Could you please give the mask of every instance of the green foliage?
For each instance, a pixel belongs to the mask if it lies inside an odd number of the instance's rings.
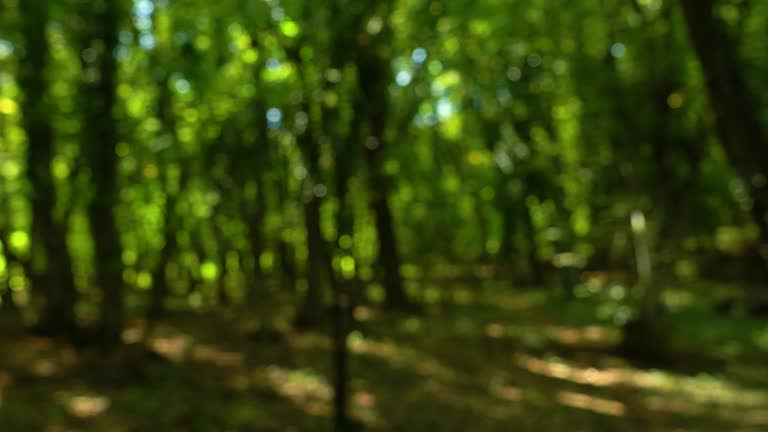
[[[768,161],[764,156],[768,100],[766,42],[768,5],[742,0],[679,0],[488,1],[444,0],[263,0],[62,0],[58,1],[0,0],[0,314],[18,305],[22,319],[49,335],[74,341],[96,328],[103,345],[120,345],[122,330],[137,317],[160,319],[165,313],[242,311],[311,326],[322,326],[326,305],[380,305],[411,311],[416,301],[429,312],[448,304],[472,304],[477,294],[471,289],[454,293],[440,285],[444,281],[502,279],[543,289],[557,287],[557,295],[533,294],[526,301],[576,324],[618,327],[642,318],[693,330],[684,337],[670,334],[672,350],[718,344],[718,355],[766,350],[766,335],[756,322],[708,315],[713,303],[691,312],[690,297],[712,295],[707,279],[738,281],[742,292],[727,291],[749,310],[768,309],[768,299],[751,286],[766,283]],[[161,429],[222,430],[258,423],[269,411],[252,412],[243,398],[221,413],[218,406],[195,411],[173,400],[218,387],[185,389],[180,377],[158,378],[159,402],[134,389],[113,399],[119,410],[157,414]],[[322,389],[329,385],[311,368],[271,371],[295,387]],[[483,333],[471,314],[502,320],[493,307],[468,312],[455,333]],[[528,331],[518,342],[533,351],[547,348],[547,334]],[[13,426],[29,416],[20,405],[0,420]],[[433,411],[413,430],[440,430]],[[424,328],[418,317],[403,320],[414,334]],[[521,327],[498,325],[489,334],[510,334]],[[682,294],[675,288],[683,282],[697,287]],[[556,430],[568,421],[555,419],[548,429]],[[563,396],[572,406],[585,399]],[[742,329],[744,337],[723,343]],[[425,360],[410,352],[410,364]]]

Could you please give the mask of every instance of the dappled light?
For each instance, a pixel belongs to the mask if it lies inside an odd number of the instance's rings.
[[[183,335],[174,335],[176,336],[160,337],[153,338],[150,343],[151,348],[159,354],[166,358],[175,362],[180,362],[186,358],[190,345],[190,337]]]
[[[330,402],[332,394],[331,388],[325,380],[312,371],[304,370],[286,370],[273,365],[265,370],[265,378],[276,390],[280,394],[287,397],[299,405],[309,413],[313,415],[324,416],[330,415]]]
[[[589,410],[601,414],[615,416],[621,416],[625,414],[626,408],[621,402],[593,397],[585,394],[570,392],[561,392],[557,394],[557,400],[564,405],[575,408]]]
[[[221,367],[237,367],[243,365],[243,354],[238,352],[231,352],[223,351],[215,346],[205,345],[198,345],[193,349],[191,358],[196,361],[203,362],[208,362]]]
[[[83,419],[97,416],[102,414],[110,407],[110,399],[103,396],[75,396],[70,398],[66,402],[66,406],[69,413],[74,416]]]
[[[571,328],[556,326],[552,326],[546,330],[550,338],[564,345],[576,347],[610,347],[616,344],[620,338],[620,332],[613,328],[594,326],[588,326],[584,328]]]
[[[768,430],[768,122],[768,2],[741,0],[528,0],[477,2],[462,0],[47,0],[0,0],[0,432],[245,432],[541,432],[759,432]]]
[[[370,340],[354,335],[351,335],[349,345],[352,352],[358,354],[365,354],[379,357],[388,361],[394,368],[405,367],[411,369],[424,377],[431,379],[438,379],[444,381],[449,381],[456,378],[456,372],[445,366],[438,360],[422,354],[412,349],[399,346],[391,342],[382,342]]]

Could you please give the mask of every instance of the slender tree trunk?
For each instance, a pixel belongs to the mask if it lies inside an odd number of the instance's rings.
[[[648,235],[647,223],[644,214],[639,211],[634,211],[631,216],[631,226],[633,235],[635,254],[636,269],[638,276],[638,282],[641,288],[641,297],[640,320],[650,323],[655,321],[658,317],[657,309],[659,293],[657,285],[654,280],[653,264],[651,247]]]
[[[280,265],[280,279],[282,288],[295,292],[296,286],[296,269],[295,256],[293,248],[290,244],[284,237],[282,233],[286,226],[285,221],[280,228],[281,232],[278,239],[277,249]],[[282,174],[283,179],[276,185],[279,211],[284,214],[286,210],[286,197],[288,194],[287,185],[288,169],[283,165]]]
[[[376,229],[379,243],[379,262],[384,271],[385,302],[388,307],[401,308],[407,306],[408,302],[400,270],[401,262],[393,217],[389,202],[390,184],[389,179],[383,170],[383,151],[387,146],[386,131],[389,117],[388,94],[387,88],[389,77],[385,72],[388,68],[388,63],[377,55],[374,47],[360,47],[363,52],[358,60],[358,72],[362,94],[369,102],[367,109],[369,134],[366,144],[366,159],[368,171],[368,185],[371,207],[374,213]]]
[[[9,272],[13,267],[21,267],[26,275],[30,273],[28,264],[25,262],[12,251],[10,249],[8,242],[8,233],[4,226],[0,226],[0,242],[2,245],[6,268],[6,283],[1,295],[0,300],[2,300],[2,309],[7,311],[10,310],[16,311],[17,306],[14,302],[12,288],[10,281]]]
[[[169,289],[167,277],[167,269],[172,259],[176,254],[178,249],[177,234],[177,228],[175,210],[176,198],[170,196],[166,198],[165,211],[166,225],[164,229],[164,241],[159,260],[154,270],[152,277],[153,283],[151,295],[149,314],[151,318],[158,318],[165,314],[166,310],[165,304],[169,294]]]
[[[401,308],[406,306],[408,302],[400,272],[401,263],[392,214],[387,198],[383,192],[374,192],[372,203],[379,243],[379,259],[384,271],[384,277],[385,299],[387,306],[394,308]],[[372,180],[371,189],[376,188],[375,184],[380,184],[377,180]]]
[[[487,248],[488,240],[488,224],[483,209],[484,204],[482,198],[476,197],[473,201],[473,209],[476,223],[478,227],[478,235],[479,237],[478,242],[480,246],[480,252],[477,258],[479,262],[483,263],[487,262],[489,257]]]
[[[501,186],[498,190],[498,194],[503,194],[498,198],[502,222],[501,220],[500,247],[498,255],[502,262],[509,262],[513,255],[514,251],[514,235],[516,224],[517,213],[510,197],[505,194],[505,186]]]
[[[280,263],[280,274],[281,286],[295,293],[296,285],[296,267],[293,249],[291,245],[286,240],[281,237],[278,243],[278,252]]]
[[[7,311],[12,311],[17,312],[18,308],[15,303],[13,297],[10,287],[6,287],[0,295],[0,310]]]
[[[252,269],[249,285],[247,289],[247,296],[248,302],[252,304],[258,301],[265,293],[265,277],[260,260],[264,252],[264,239],[263,230],[264,216],[260,210],[252,210],[249,220],[248,232],[251,249]]]
[[[358,293],[361,287],[356,274],[349,280],[343,274],[334,282],[332,319],[333,363],[335,367],[334,382],[334,406],[335,432],[345,432],[349,430],[348,417],[348,393],[349,371],[348,365],[349,351],[347,340],[350,322],[352,318],[351,312]],[[354,221],[352,213],[352,203],[348,196],[351,171],[349,150],[351,146],[347,146],[345,153],[338,156],[340,158],[337,176],[336,193],[340,206],[337,216],[337,237],[336,246],[340,248],[339,240],[345,236],[352,238],[354,234]],[[345,250],[341,248],[343,254],[351,254],[351,250]],[[350,140],[355,140],[357,134],[353,132]]]
[[[150,300],[149,317],[155,319],[163,316],[167,310],[165,304],[170,292],[167,276],[169,265],[178,253],[179,249],[177,237],[180,223],[176,208],[180,194],[184,190],[188,176],[184,170],[179,181],[178,190],[174,191],[166,190],[166,200],[164,205],[165,225],[163,235],[163,246],[160,254],[160,258],[153,272],[152,277],[153,283]]]
[[[321,216],[320,211],[322,199],[317,190],[320,173],[318,144],[310,119],[304,131],[298,136],[299,146],[303,154],[308,174],[303,183],[304,207],[304,220],[308,253],[306,270],[307,288],[303,304],[297,317],[297,326],[302,327],[310,327],[318,325],[322,321],[324,292],[323,287],[324,277],[331,278],[333,274],[326,274],[331,268],[329,255],[326,250],[321,229]],[[303,110],[308,116],[311,111],[310,103],[306,98],[303,104]]]
[[[172,259],[178,254],[178,244],[177,237],[179,225],[179,216],[176,209],[179,197],[185,188],[188,177],[188,170],[182,167],[177,187],[171,185],[168,176],[164,175],[166,199],[164,205],[164,221],[163,244],[158,262],[152,274],[153,283],[150,298],[149,317],[155,319],[164,315],[166,311],[165,304],[170,292],[167,277],[167,271]],[[166,128],[166,132],[171,140],[172,147],[165,151],[177,156],[176,123],[172,106],[173,102],[172,93],[169,87],[170,83],[170,75],[166,74],[160,81],[159,89],[160,95],[157,108],[157,114]],[[166,165],[171,161],[165,160]]]
[[[226,263],[226,257],[227,251],[222,249],[219,253],[219,262],[218,266],[221,268],[219,277],[217,290],[218,294],[218,306],[227,306],[232,304],[231,297],[229,291],[229,281],[230,275]]]
[[[334,299],[332,323],[333,330],[332,334],[333,342],[333,363],[335,367],[334,382],[334,407],[335,431],[341,432],[345,432],[349,429],[347,407],[348,409],[348,384],[349,376],[348,363],[349,353],[347,341],[347,304],[343,294],[340,290],[336,290],[334,294]]]
[[[265,276],[261,266],[260,259],[265,249],[264,228],[265,219],[266,201],[264,182],[261,175],[257,173],[257,195],[255,203],[245,204],[248,208],[246,211],[248,218],[247,226],[251,252],[252,263],[253,267],[249,279],[249,285],[247,288],[247,299],[250,304],[256,303],[265,293]]]
[[[307,239],[308,255],[306,272],[307,284],[307,289],[302,307],[297,318],[297,324],[301,327],[309,327],[317,325],[321,320],[323,309],[323,275],[327,268],[323,261],[323,239],[320,224],[320,199],[308,190],[309,196],[304,204],[304,219]]]
[[[122,278],[123,267],[120,237],[116,219],[115,208],[118,203],[117,164],[116,148],[118,141],[117,126],[113,111],[116,105],[117,64],[114,52],[117,47],[120,11],[118,3],[110,1],[101,3],[89,25],[96,29],[88,49],[95,51],[95,56],[84,60],[85,110],[87,114],[84,123],[90,156],[91,178],[94,194],[88,208],[90,222],[94,243],[96,262],[95,272],[97,282],[103,292],[100,321],[101,342],[107,347],[119,345],[124,322],[123,299],[124,286]]]
[[[23,17],[22,22],[26,56],[21,64],[19,84],[24,92],[23,125],[28,137],[27,172],[32,188],[31,204],[32,210],[32,247],[33,257],[30,278],[35,289],[39,289],[47,295],[43,326],[46,332],[62,336],[71,336],[75,329],[74,307],[76,296],[71,260],[66,241],[66,221],[58,220],[54,214],[55,202],[55,184],[50,168],[54,153],[53,132],[47,104],[45,71],[49,61],[49,53],[46,34],[47,20],[47,5],[23,1],[20,5]]]
[[[328,135],[338,144],[335,149],[336,171],[335,192],[339,207],[336,217],[337,236],[334,243],[337,254],[354,257],[353,247],[342,245],[342,238],[354,239],[354,217],[353,212],[354,204],[349,193],[349,186],[358,158],[358,150],[362,135],[362,119],[364,115],[363,99],[358,96],[353,100],[353,117],[350,122],[350,128],[346,136],[337,133],[340,119],[338,110],[327,107],[323,113]],[[332,361],[335,369],[333,385],[334,391],[334,423],[336,432],[348,432],[350,427],[348,415],[349,358],[348,335],[353,319],[352,312],[362,291],[362,285],[356,268],[350,279],[343,268],[338,277],[332,278],[333,304],[331,320],[332,324],[333,356]],[[353,50],[354,42],[347,33],[338,33],[331,55],[332,65],[340,70],[344,69],[344,57]],[[334,14],[338,13],[338,5],[334,3],[331,10]],[[334,269],[330,267],[329,272],[334,275]]]
[[[531,214],[531,210],[525,202],[525,195],[522,198],[521,214],[523,221],[527,246],[526,255],[530,279],[533,284],[540,285],[544,283],[543,273],[539,259],[538,252],[538,245],[535,225]]]

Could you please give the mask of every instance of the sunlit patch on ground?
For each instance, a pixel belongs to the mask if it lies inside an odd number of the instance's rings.
[[[177,363],[185,360],[192,341],[189,336],[181,335],[177,335],[173,336],[159,337],[153,338],[150,342],[151,348],[160,355],[167,359]]]
[[[645,398],[643,402],[644,402],[645,409],[656,412],[687,415],[694,415],[700,413],[700,408],[690,402],[677,398],[672,399],[668,397],[654,395]]]
[[[665,393],[674,393],[681,394],[698,403],[726,403],[746,407],[753,407],[768,404],[768,392],[755,391],[730,383],[726,380],[706,375],[700,375],[695,377],[683,376],[657,371],[647,371],[628,367],[624,368],[607,368],[581,367],[560,359],[545,360],[524,354],[517,354],[514,359],[516,364],[533,373],[581,384],[602,387],[620,385]]]
[[[210,363],[220,367],[237,367],[243,365],[244,361],[244,356],[242,353],[236,352],[223,351],[218,347],[211,345],[197,345],[192,350],[192,358],[199,362]]]
[[[511,401],[519,401],[523,399],[523,391],[519,388],[511,386],[505,385],[498,385],[492,384],[489,388],[492,395],[500,399]]]
[[[498,307],[509,312],[521,311],[529,309],[535,303],[532,298],[525,296],[506,296],[501,298],[485,299],[482,302],[491,306]]]
[[[423,354],[415,350],[401,346],[389,341],[377,341],[365,338],[361,336],[350,337],[349,345],[352,352],[356,354],[366,354],[387,360],[395,367],[405,367],[411,369],[424,376],[450,381],[456,378],[456,372],[439,361],[435,358]]]
[[[51,359],[44,358],[37,360],[30,364],[30,373],[35,376],[42,378],[46,378],[54,376],[59,370],[59,366]]]
[[[585,394],[566,391],[558,392],[556,397],[557,401],[567,406],[580,409],[589,410],[601,414],[613,416],[621,416],[625,414],[626,410],[625,406],[621,402],[605,399],[595,397]]]
[[[363,306],[358,306],[354,308],[353,315],[356,321],[361,322],[369,321],[371,319],[375,316],[375,311],[369,307]]]
[[[551,326],[547,328],[547,333],[550,338],[563,345],[575,347],[596,347],[594,348],[608,347],[616,344],[620,338],[620,332],[616,329],[606,327],[594,326],[590,326],[583,328],[572,328],[560,326]]]
[[[490,337],[495,338],[500,338],[506,335],[506,330],[504,326],[500,324],[496,323],[491,323],[493,324],[488,324],[485,328],[485,334]]]
[[[276,366],[271,366],[264,372],[263,377],[277,393],[289,399],[302,408],[308,413],[319,416],[328,416],[330,413],[330,403],[332,395],[332,390],[330,386],[324,378],[313,371],[307,370],[292,370],[286,369]]]
[[[618,369],[610,369],[600,370],[592,367],[586,368],[580,368],[558,360],[543,360],[539,358],[522,354],[517,354],[514,359],[515,363],[521,367],[533,373],[572,382],[579,384],[590,385],[600,387],[612,386],[626,382],[632,373]]]
[[[380,421],[380,417],[377,408],[377,398],[373,393],[366,391],[358,391],[353,394],[351,398],[351,410],[354,416],[367,424],[374,424]]]
[[[496,390],[491,390],[497,397],[485,391],[469,391],[465,388],[460,388],[453,385],[436,380],[428,380],[423,385],[423,390],[427,392],[429,400],[446,404],[454,410],[479,418],[493,419],[495,421],[508,421],[520,413],[518,403],[522,394],[517,389],[510,387],[501,387]]]
[[[80,418],[88,418],[95,417],[104,413],[110,406],[111,402],[109,398],[105,396],[74,396],[69,399],[66,404],[66,407],[69,413],[74,416]]]
[[[122,337],[123,342],[130,344],[137,343],[140,341],[143,336],[143,330],[139,328],[134,327],[123,330]]]

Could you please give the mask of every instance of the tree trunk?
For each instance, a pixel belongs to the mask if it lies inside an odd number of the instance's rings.
[[[257,192],[256,203],[246,205],[250,208],[245,213],[249,215],[247,224],[248,234],[250,244],[253,269],[249,278],[249,285],[247,288],[247,297],[248,303],[253,304],[257,302],[265,293],[265,276],[261,266],[260,260],[265,248],[264,230],[266,201],[264,183],[260,174],[257,174]]]
[[[358,60],[358,72],[362,94],[369,102],[367,109],[369,136],[366,142],[366,159],[368,171],[368,186],[370,197],[370,204],[374,214],[379,247],[379,262],[384,271],[385,302],[388,307],[401,308],[407,306],[408,302],[400,272],[401,262],[391,208],[388,200],[390,189],[389,179],[383,170],[383,151],[387,146],[386,132],[389,114],[388,97],[387,89],[389,76],[384,72],[388,70],[388,63],[376,54],[373,47],[361,47],[362,54]]]
[[[159,260],[152,275],[153,284],[151,294],[149,314],[150,318],[156,319],[164,315],[166,311],[165,304],[169,294],[169,290],[167,278],[167,269],[172,259],[176,254],[178,249],[177,234],[177,218],[175,211],[176,197],[172,196],[166,197],[165,212],[165,218],[164,241]]]
[[[303,155],[308,174],[303,183],[304,205],[304,217],[308,255],[306,268],[307,288],[303,304],[297,318],[296,324],[300,327],[309,327],[316,326],[322,321],[324,292],[323,287],[324,277],[332,278],[332,274],[326,274],[331,268],[329,255],[326,250],[321,229],[321,216],[320,211],[322,200],[316,190],[320,176],[319,155],[318,143],[315,137],[311,118],[304,131],[298,137],[299,146]],[[305,113],[309,115],[311,108],[307,94],[302,105]]]
[[[758,115],[757,106],[753,94],[748,87],[738,58],[737,49],[729,37],[722,23],[714,15],[715,0],[680,0],[692,42],[701,64],[712,108],[715,114],[717,131],[729,161],[741,176],[750,193],[753,202],[752,213],[755,223],[759,226],[762,245],[768,244],[768,192],[765,188],[765,177],[768,173],[768,143],[765,132]]]
[[[53,131],[48,111],[45,72],[50,57],[46,37],[47,15],[47,6],[33,2],[22,2],[20,5],[23,17],[22,21],[26,56],[21,65],[19,83],[24,92],[23,125],[28,138],[27,172],[32,188],[31,204],[32,210],[32,249],[33,257],[30,277],[33,288],[41,290],[47,295],[43,326],[45,332],[61,336],[71,336],[75,329],[74,305],[76,300],[76,292],[70,256],[66,239],[66,221],[58,220],[54,214],[55,204],[55,184],[50,168],[54,153]]]
[[[0,309],[7,311],[11,310],[14,311],[18,308],[14,301],[9,272],[14,267],[21,267],[27,276],[30,272],[28,263],[24,261],[11,250],[8,241],[9,235],[5,226],[0,226],[0,243],[2,243],[2,248],[4,256],[6,269],[6,283],[1,295],[0,300],[3,300],[0,304]]]
[[[531,211],[526,202],[526,197],[524,194],[521,198],[522,205],[520,209],[523,220],[527,245],[526,256],[530,280],[536,285],[542,285],[544,281],[543,273],[539,259],[538,250],[538,245],[535,225],[531,213]]]
[[[284,221],[280,228],[280,233],[277,246],[280,264],[280,279],[282,288],[290,290],[291,293],[295,292],[296,286],[296,267],[294,250],[292,246],[284,237],[282,233],[286,225]],[[279,212],[284,213],[286,209],[286,197],[288,194],[287,185],[288,169],[283,164],[282,175],[283,179],[276,186],[277,190],[278,204]]]
[[[507,263],[512,258],[515,249],[514,244],[514,234],[517,223],[517,212],[515,211],[515,207],[508,196],[504,195],[499,201],[500,211],[502,219],[501,223],[500,246],[498,256],[502,262]],[[501,194],[504,189],[503,185],[497,192]]]
[[[390,207],[387,198],[383,192],[374,192],[374,196],[372,199],[372,205],[374,212],[379,244],[379,260],[383,268],[384,272],[385,301],[387,306],[394,308],[403,308],[409,303],[404,289],[403,282],[400,272],[401,262],[398,249],[393,219]],[[376,188],[376,180],[373,180],[372,189]]]
[[[297,318],[297,325],[301,327],[310,327],[318,325],[321,320],[323,309],[323,274],[326,269],[323,259],[323,239],[320,224],[320,199],[310,191],[311,195],[304,205],[305,226],[307,239],[308,255],[306,272],[307,284],[307,290],[302,307]]]
[[[166,311],[165,303],[170,293],[167,277],[167,270],[173,258],[177,255],[179,247],[177,238],[180,221],[177,212],[176,207],[179,197],[184,189],[187,181],[188,175],[186,170],[182,170],[178,190],[174,191],[166,190],[166,199],[164,207],[165,225],[163,235],[164,239],[159,260],[153,272],[152,276],[153,284],[151,294],[149,313],[149,317],[155,319],[163,316]]]
[[[179,216],[176,209],[179,197],[184,191],[189,174],[189,170],[182,167],[177,187],[172,187],[168,176],[164,174],[166,199],[164,205],[164,223],[163,244],[158,262],[152,274],[153,285],[150,295],[150,304],[148,316],[153,320],[163,316],[166,311],[165,304],[170,292],[167,277],[168,267],[178,252],[178,244],[177,237],[179,225]],[[165,127],[165,131],[171,139],[171,148],[165,150],[165,155],[171,154],[177,156],[176,160],[179,161],[176,136],[176,122],[173,112],[173,97],[170,87],[170,75],[165,74],[162,78],[158,87],[160,94],[157,109],[157,115]],[[164,158],[163,162],[168,166],[171,161]],[[161,62],[160,58],[154,61]]]
[[[111,1],[102,3],[89,24],[96,30],[88,48],[95,51],[97,55],[84,60],[84,100],[86,116],[83,127],[86,131],[90,160],[91,178],[94,194],[88,208],[88,213],[94,242],[96,280],[103,293],[100,315],[100,325],[101,341],[106,348],[120,344],[124,321],[123,300],[124,285],[122,278],[123,266],[119,231],[116,222],[115,208],[118,203],[117,164],[116,148],[118,143],[118,133],[113,111],[116,104],[117,64],[114,52],[118,42],[117,35],[119,28],[119,5]]]

